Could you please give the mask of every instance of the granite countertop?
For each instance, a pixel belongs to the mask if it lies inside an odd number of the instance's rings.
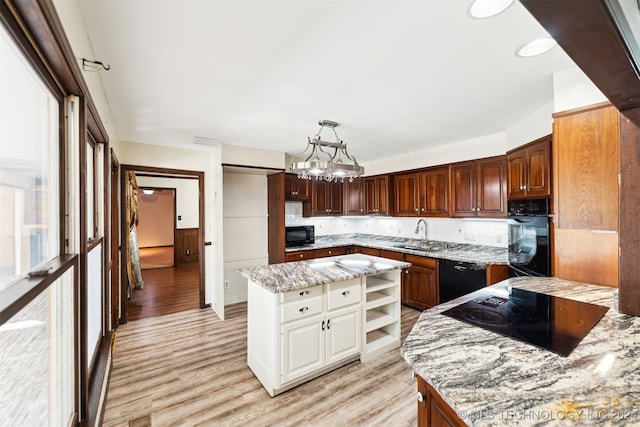
[[[439,314],[445,310],[472,299],[483,291],[477,291],[423,312],[402,345],[401,354],[411,367],[433,387],[467,424],[477,426],[522,425],[640,425],[640,317],[624,315],[611,308],[567,358]],[[508,279],[495,285],[496,289],[513,287],[612,307],[614,289],[553,278],[529,278],[522,277]]]
[[[316,237],[316,244],[286,248],[286,252],[355,245],[436,258],[467,262],[483,265],[489,264],[502,265],[508,265],[507,248],[468,244],[416,239],[377,235],[353,233],[336,235],[320,236]],[[421,250],[408,248],[405,246],[421,247]]]
[[[380,273],[410,266],[410,263],[361,254],[353,254],[302,261],[291,262],[239,269],[239,273],[246,278],[259,284],[266,289],[274,293],[278,293],[315,286],[358,277]]]

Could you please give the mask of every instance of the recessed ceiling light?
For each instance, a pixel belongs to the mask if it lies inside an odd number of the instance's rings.
[[[469,12],[473,17],[478,18],[487,18],[496,15],[500,13],[506,9],[512,4],[513,0],[475,0],[471,6]]]
[[[517,51],[520,57],[530,57],[534,56],[539,55],[548,51],[553,48],[556,44],[555,40],[551,38],[539,38],[528,43]]]

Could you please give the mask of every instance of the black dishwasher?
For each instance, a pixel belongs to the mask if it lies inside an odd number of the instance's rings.
[[[485,287],[486,285],[486,266],[464,262],[439,259],[439,303],[446,302]]]

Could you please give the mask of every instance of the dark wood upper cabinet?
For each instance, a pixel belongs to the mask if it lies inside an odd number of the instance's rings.
[[[450,217],[449,204],[449,166],[431,168],[420,173],[419,197],[420,203],[420,213],[432,217]]]
[[[506,216],[507,171],[506,156],[499,156],[475,161],[465,162],[452,165],[451,170],[452,183],[451,188],[451,211],[453,217],[501,217]]]
[[[509,199],[527,198],[536,197],[549,197],[551,194],[551,162],[550,157],[552,136],[548,135],[524,146],[508,152],[507,154],[508,172],[508,182],[507,186]]]
[[[310,180],[306,179],[299,179],[296,175],[290,174],[285,174],[285,188],[284,186],[285,194],[285,201],[306,201],[310,200]]]
[[[399,174],[394,176],[395,211],[395,216],[426,216],[449,217],[449,166],[444,166],[427,169],[422,171]]]
[[[309,202],[303,204],[303,216],[307,217],[312,216],[333,216],[342,215],[342,182],[328,182],[324,180],[311,180],[311,196]]]
[[[390,193],[389,188],[389,175],[381,175],[377,176],[364,178],[365,210],[366,215],[390,215],[389,198]]]
[[[357,178],[350,182],[346,180],[343,185],[343,215],[364,215],[364,203],[363,178]]]

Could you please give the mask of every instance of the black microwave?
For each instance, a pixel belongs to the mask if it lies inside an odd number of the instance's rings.
[[[306,245],[315,243],[315,235],[314,226],[289,226],[285,227],[285,237],[286,247],[293,247]]]

